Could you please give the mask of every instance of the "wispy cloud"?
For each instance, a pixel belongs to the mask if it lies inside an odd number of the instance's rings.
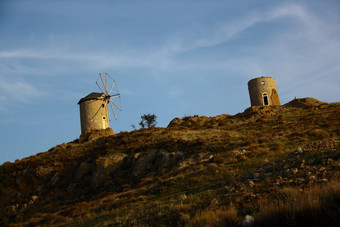
[[[94,62],[96,65],[99,61],[103,65],[111,65],[111,64],[127,66],[127,65],[148,66],[152,65],[155,66],[155,61],[162,61],[166,64],[171,57],[179,54],[199,48],[214,46],[222,43],[234,38],[239,34],[258,23],[274,20],[281,17],[293,17],[303,21],[308,21],[310,18],[304,9],[298,5],[294,4],[287,4],[277,8],[263,12],[254,12],[232,21],[230,21],[217,27],[213,32],[208,32],[202,37],[177,37],[166,42],[161,46],[157,46],[152,49],[144,50],[141,52],[134,50],[129,50],[116,52],[108,51],[74,51],[72,46],[62,45],[64,47],[40,48],[35,48],[11,50],[4,50],[0,51],[0,58],[19,58],[42,59],[56,59]]]
[[[203,67],[219,68],[223,70],[233,69],[237,67],[241,70],[254,70],[254,73],[267,73],[271,67],[269,64],[277,63],[275,59],[263,60],[265,54],[274,56],[281,61],[286,58],[287,63],[294,64],[300,58],[305,58],[311,54],[327,54],[333,57],[330,53],[334,54],[334,50],[338,50],[340,45],[338,40],[332,38],[332,25],[326,24],[315,17],[304,7],[298,4],[289,3],[260,11],[254,11],[245,15],[240,15],[240,17],[217,26],[213,31],[209,30],[199,36],[193,37],[191,33],[185,34],[171,38],[159,46],[154,46],[150,48],[137,50],[132,47],[130,49],[115,51],[111,49],[107,50],[76,50],[70,46],[63,44],[63,48],[39,49],[39,47],[30,49],[6,50],[0,51],[0,58],[7,59],[51,59],[67,61],[82,65],[87,68],[116,68],[123,67],[144,68],[150,70],[156,70],[156,73],[177,69],[189,69]],[[207,48],[216,46],[237,39],[239,35],[256,25],[269,22],[274,22],[283,18],[288,18],[293,19],[300,30],[293,29],[285,31],[279,31],[275,43],[268,43],[261,47],[262,53],[258,53],[258,47],[254,47],[254,50],[243,47],[243,51],[247,56],[227,56],[219,61],[218,60],[201,62],[176,61],[176,57],[180,56],[188,52],[203,48]],[[298,51],[307,43],[314,45],[321,44],[314,48],[305,47],[303,54]],[[310,64],[310,60],[305,63]],[[242,69],[238,66],[242,64]],[[201,58],[198,55],[196,59]]]
[[[0,110],[3,110],[11,106],[19,104],[24,104],[29,103],[34,99],[40,98],[46,95],[46,92],[40,90],[28,82],[24,81],[17,81],[0,78],[0,101],[1,105],[0,106]]]
[[[229,21],[219,26],[212,33],[210,32],[203,37],[195,37],[194,39],[186,40],[186,41],[176,38],[170,41],[163,46],[160,51],[163,55],[168,56],[193,50],[193,49],[209,47],[221,44],[230,40],[234,38],[239,34],[255,25],[259,23],[271,21],[284,17],[291,17],[296,19],[302,22],[308,22],[311,18],[304,8],[296,4],[285,4],[270,10],[264,11],[253,12],[248,15],[242,15],[242,17],[237,19],[233,21]]]

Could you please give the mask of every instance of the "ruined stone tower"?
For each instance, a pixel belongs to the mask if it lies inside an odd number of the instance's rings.
[[[270,77],[259,77],[253,79],[248,82],[248,88],[250,97],[251,105],[252,106],[266,106],[277,105],[281,105],[280,102],[277,90],[276,85],[275,79],[274,79]]]
[[[82,134],[96,130],[99,130],[109,128],[109,124],[108,117],[109,114],[108,109],[108,103],[106,99],[106,97],[104,93],[98,93],[94,92],[79,100],[81,101],[78,102],[80,108],[81,130]]]

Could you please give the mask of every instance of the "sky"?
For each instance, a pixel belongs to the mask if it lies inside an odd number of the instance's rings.
[[[282,105],[295,98],[312,97],[327,102],[338,102],[340,94],[340,0],[256,0],[171,0],[117,0],[113,1],[67,0],[0,0],[0,164],[44,152],[57,145],[75,140],[80,136],[79,100],[92,92],[101,92],[96,84],[99,73],[107,73],[116,81],[121,97],[122,112],[117,112],[118,119],[110,121],[110,125],[116,133],[133,130],[131,125],[138,125],[143,114],[151,113],[157,115],[158,127],[166,127],[172,119],[191,115],[210,116],[243,112],[250,104],[247,82],[254,77],[270,76],[276,79],[278,92]]]

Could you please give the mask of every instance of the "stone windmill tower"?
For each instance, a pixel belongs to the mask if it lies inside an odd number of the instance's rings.
[[[114,109],[114,105],[117,109],[122,110],[119,106],[110,99],[116,98],[120,98],[120,94],[118,92],[112,96],[111,93],[113,90],[117,91],[116,84],[114,80],[113,83],[109,91],[108,92],[107,82],[108,76],[106,72],[105,77],[105,82],[101,74],[99,74],[101,80],[103,84],[103,88],[96,82],[97,85],[102,92],[100,93],[94,92],[79,100],[80,111],[81,129],[81,137],[87,133],[91,133],[92,132],[109,128],[110,113],[109,112],[109,105],[110,105],[115,119],[117,119]]]
[[[281,105],[277,90],[276,85],[275,79],[274,79],[270,77],[260,77],[252,79],[248,83],[248,88],[250,97],[251,105],[252,106],[262,106]]]

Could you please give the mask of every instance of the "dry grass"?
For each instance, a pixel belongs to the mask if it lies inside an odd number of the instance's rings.
[[[293,188],[285,188],[280,191],[278,197],[273,201],[260,201],[262,202],[259,213],[256,216],[256,226],[321,226],[327,223],[334,226],[340,223],[340,182],[335,183],[322,187],[318,186],[309,189],[305,192],[301,192]]]
[[[239,220],[237,215],[237,211],[233,205],[229,205],[231,206],[225,207],[225,206],[214,209],[210,208],[197,212],[194,217],[188,220],[186,224],[190,226],[210,226],[208,227],[217,226],[236,226]]]

